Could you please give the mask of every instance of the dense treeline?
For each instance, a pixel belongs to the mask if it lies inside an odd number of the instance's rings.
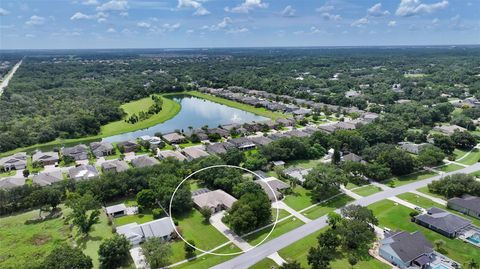
[[[312,49],[224,49],[195,51],[134,50],[120,51],[67,51],[68,56],[54,51],[46,51],[39,55],[34,52],[17,53],[3,52],[0,58],[28,56],[0,100],[0,153],[19,147],[46,142],[59,138],[74,138],[98,134],[102,124],[121,119],[124,115],[119,104],[145,97],[153,93],[193,89],[200,86],[218,87],[237,86],[283,94],[344,106],[356,106],[362,109],[369,109],[377,112],[383,110],[399,115],[411,126],[431,125],[435,122],[451,120],[455,123],[471,128],[471,121],[476,115],[475,111],[465,112],[463,116],[450,119],[451,108],[442,93],[447,93],[454,97],[463,97],[466,92],[475,96],[480,96],[480,78],[476,69],[480,64],[480,50],[476,48],[412,48]],[[369,85],[361,89],[362,95],[351,98],[345,96],[345,92],[352,89],[359,90],[360,85]],[[393,105],[397,99],[409,99],[415,101],[409,105]],[[395,93],[391,89],[393,83],[401,83],[403,93]],[[406,73],[421,74],[418,78],[407,77]],[[333,74],[338,74],[338,80],[332,80]],[[446,103],[439,107],[433,106],[439,103]]]

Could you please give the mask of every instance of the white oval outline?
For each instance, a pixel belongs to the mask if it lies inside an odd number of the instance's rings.
[[[272,228],[265,238],[257,244],[246,250],[241,250],[240,252],[228,253],[217,253],[210,251],[206,251],[195,246],[186,241],[177,230],[176,226],[173,220],[171,211],[172,207],[173,199],[177,191],[184,182],[194,175],[200,172],[208,169],[221,167],[236,168],[246,171],[252,174],[261,179],[265,179],[263,177],[248,169],[242,167],[231,165],[222,164],[220,165],[216,165],[205,167],[196,171],[192,173],[186,177],[178,184],[171,197],[169,205],[169,212],[170,220],[175,231],[180,238],[187,244],[197,250],[205,254],[217,255],[218,256],[229,256],[238,255],[249,251],[255,248],[263,243],[271,234],[274,230],[278,221],[280,208],[276,207],[276,216],[275,221]],[[275,199],[275,203],[279,202],[278,201],[277,197],[272,187],[268,183],[266,184],[272,192]],[[231,240],[230,242],[234,244]]]

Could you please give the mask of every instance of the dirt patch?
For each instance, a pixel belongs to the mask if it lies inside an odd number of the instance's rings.
[[[50,241],[52,239],[50,235],[40,234],[35,234],[31,239],[32,244],[38,246],[43,245]]]

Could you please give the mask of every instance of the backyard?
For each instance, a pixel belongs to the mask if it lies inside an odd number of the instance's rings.
[[[306,189],[299,185],[297,185],[291,194],[286,195],[284,202],[290,207],[297,211],[305,208],[309,206],[314,204],[315,202],[309,190]]]

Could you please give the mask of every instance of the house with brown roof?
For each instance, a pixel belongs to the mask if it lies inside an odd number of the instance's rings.
[[[233,203],[237,201],[234,197],[227,193],[222,190],[218,189],[219,190],[209,191],[203,192],[195,195],[194,194],[192,198],[195,205],[198,209],[205,208],[209,208],[213,214],[214,213],[224,210],[232,208]]]
[[[152,166],[158,164],[159,162],[158,160],[154,158],[147,155],[142,155],[131,160],[131,163],[133,167],[140,168]]]
[[[125,161],[121,160],[110,160],[112,161],[107,161],[102,163],[101,165],[103,173],[104,172],[122,172],[128,170],[129,168],[128,164]]]
[[[139,144],[136,142],[132,140],[128,140],[130,141],[125,141],[117,143],[117,146],[120,151],[125,153],[134,152],[139,148]]]
[[[190,162],[191,161],[198,158],[209,156],[209,154],[201,148],[199,147],[189,147],[183,149],[183,153],[187,158]]]
[[[97,158],[100,157],[111,155],[114,153],[114,148],[112,144],[108,142],[104,141],[99,141],[101,142],[94,142],[90,143],[90,149],[91,149],[93,153]]]
[[[168,143],[169,144],[178,144],[183,143],[187,140],[186,139],[183,135],[181,135],[175,132],[174,133],[170,133],[168,134],[162,135],[162,139]]]
[[[72,147],[62,148],[61,150],[61,154],[64,156],[68,156],[74,159],[75,161],[86,160],[88,159],[88,148],[86,145],[80,144]]]

